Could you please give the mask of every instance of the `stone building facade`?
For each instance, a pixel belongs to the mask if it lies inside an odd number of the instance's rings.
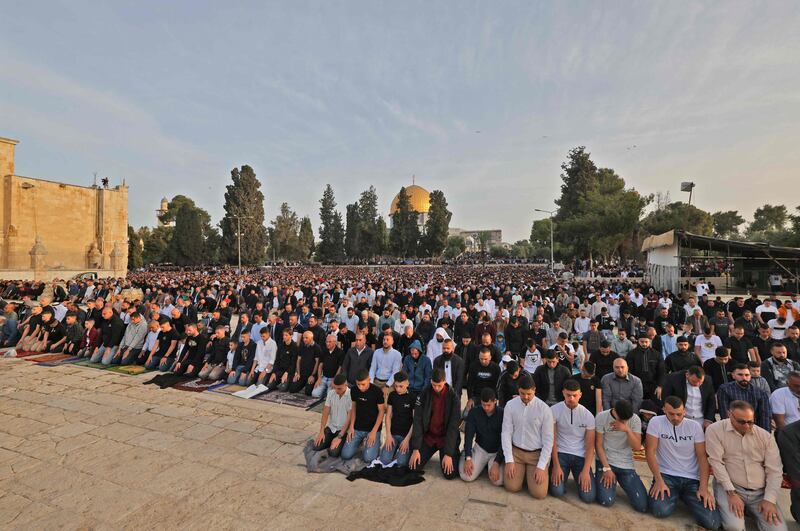
[[[80,273],[94,271],[101,277],[124,276],[127,271],[128,188],[124,184],[113,188],[96,186],[86,187],[15,175],[14,158],[16,140],[0,138],[0,242],[0,279],[38,279],[69,278]]]

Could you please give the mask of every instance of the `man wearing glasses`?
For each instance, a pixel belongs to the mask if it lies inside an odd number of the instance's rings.
[[[759,530],[786,530],[787,526],[777,502],[782,480],[782,464],[777,444],[769,432],[755,425],[755,410],[748,402],[737,400],[730,403],[727,418],[715,423],[706,430],[706,447],[709,462],[714,474],[714,491],[725,530],[745,530],[744,515],[748,514],[757,520]]]

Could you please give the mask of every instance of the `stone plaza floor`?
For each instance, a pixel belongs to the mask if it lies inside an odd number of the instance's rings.
[[[43,367],[21,359],[0,359],[0,529],[258,529],[523,529],[692,529],[692,520],[684,509],[666,521],[632,512],[622,494],[614,509],[581,503],[574,492],[561,499],[536,501],[523,493],[512,494],[490,485],[485,477],[472,484],[443,480],[434,461],[422,484],[401,488],[359,480],[349,483],[342,474],[307,474],[301,446],[319,427],[320,413],[209,392],[195,393],[142,385],[151,375],[130,376],[70,365]],[[781,504],[788,515],[788,493],[784,491]],[[641,475],[649,477],[644,464],[639,462]]]

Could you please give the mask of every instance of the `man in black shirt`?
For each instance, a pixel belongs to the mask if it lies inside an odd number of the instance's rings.
[[[619,357],[619,355],[611,350],[611,344],[606,340],[602,340],[598,351],[591,354],[589,361],[593,362],[595,366],[595,375],[598,380],[607,374],[613,372],[613,361]]]
[[[347,460],[353,458],[358,451],[363,440],[364,444],[362,458],[366,463],[370,463],[378,457],[381,444],[381,427],[385,413],[384,396],[383,391],[378,387],[370,382],[369,373],[363,369],[356,377],[356,385],[351,391],[351,397],[353,404],[346,440],[341,452],[342,459]]]
[[[278,344],[275,362],[273,366],[273,370],[268,383],[268,386],[271,391],[277,389],[280,391],[287,391],[293,379],[296,370],[297,354],[297,346],[292,339],[293,330],[286,328],[282,330],[282,339]]]
[[[317,380],[312,391],[312,396],[316,398],[321,398],[326,396],[328,388],[331,386],[334,378],[340,371],[344,355],[342,351],[338,346],[336,336],[332,335],[328,335],[325,340],[325,346],[321,351],[321,356],[317,371]]]
[[[478,363],[474,365],[470,368],[468,382],[468,395],[469,399],[466,406],[468,412],[480,398],[482,389],[488,387],[493,390],[496,389],[501,370],[498,364],[492,361],[491,352],[488,348],[484,347],[479,354]]]
[[[517,362],[512,360],[505,364],[505,369],[501,374],[498,382],[496,394],[500,407],[504,407],[507,402],[518,395],[518,388],[519,380],[522,370]]]
[[[355,340],[355,336],[354,332],[348,329],[347,323],[343,321],[339,325],[337,336],[337,340],[339,347],[342,351],[344,353],[348,352]]]
[[[765,326],[759,326],[758,331],[758,335],[752,341],[754,350],[758,357],[756,361],[764,362],[771,357],[771,348],[774,341],[771,336],[771,331],[768,326],[764,325]]]
[[[724,347],[718,347],[715,352],[715,357],[707,360],[703,365],[703,369],[706,375],[711,378],[715,393],[719,388],[723,384],[731,381],[731,369],[730,356]]]
[[[735,364],[747,364],[752,358],[757,360],[754,347],[750,340],[745,336],[745,332],[743,326],[734,326],[732,334],[723,341],[723,346],[726,348]]]
[[[560,401],[564,382],[572,376],[572,371],[559,362],[558,355],[555,351],[551,349],[544,354],[545,363],[537,368],[533,375],[536,396],[550,406]]]
[[[289,387],[289,392],[295,393],[301,390],[308,396],[312,396],[311,395],[317,376],[319,361],[322,355],[322,350],[318,344],[314,341],[314,334],[310,331],[303,332],[301,341],[297,351],[297,359],[295,372],[292,383]]]
[[[124,334],[125,326],[121,319],[113,310],[109,305],[101,310],[102,321],[100,325],[100,342],[98,347],[92,356],[90,362],[95,363],[101,362],[105,365],[110,365],[122,340]]]
[[[171,325],[171,321],[167,317],[162,317],[159,323],[161,331],[159,332],[156,347],[145,364],[146,369],[158,369],[162,371],[166,371],[170,370],[175,359],[178,340],[178,335]]]
[[[503,418],[503,408],[497,406],[497,400],[494,390],[488,387],[481,390],[480,399],[480,407],[473,407],[466,418],[464,451],[459,463],[459,475],[463,481],[472,482],[480,476],[484,468],[488,467],[490,480],[494,486],[503,486],[504,461],[501,442],[501,437]],[[473,448],[473,439],[475,443]]]
[[[186,340],[185,345],[180,357],[173,367],[173,372],[177,374],[185,374],[189,376],[196,377],[199,371],[202,366],[208,339],[206,335],[199,332],[196,323],[190,323],[185,326]]]
[[[671,373],[686,370],[692,366],[702,367],[700,359],[694,352],[689,350],[689,339],[685,336],[680,336],[676,341],[677,350],[668,356],[664,362],[666,372]],[[667,397],[662,393],[663,398]]]
[[[202,379],[215,380],[219,380],[224,376],[227,359],[228,346],[229,340],[224,325],[218,325],[214,330],[214,335],[211,339],[205,353],[203,366],[198,372],[198,377]]]
[[[386,427],[388,433],[379,458],[385,466],[395,460],[398,467],[407,466],[410,456],[411,430],[413,422],[413,412],[415,399],[409,392],[409,385],[408,376],[403,370],[394,374],[394,389],[388,396],[387,402]]]
[[[579,403],[590,411],[594,416],[602,410],[602,388],[600,384],[600,380],[596,375],[596,367],[593,362],[588,361],[583,364],[580,376],[577,380],[580,386],[581,392],[581,396]]]

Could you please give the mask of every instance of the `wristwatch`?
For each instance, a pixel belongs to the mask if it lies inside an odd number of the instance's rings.
[[[607,472],[612,471],[611,467],[601,467],[601,469],[600,469],[603,473]]]
[[[471,456],[467,456],[466,458],[465,456],[465,460],[470,461],[472,460],[472,457]]]

